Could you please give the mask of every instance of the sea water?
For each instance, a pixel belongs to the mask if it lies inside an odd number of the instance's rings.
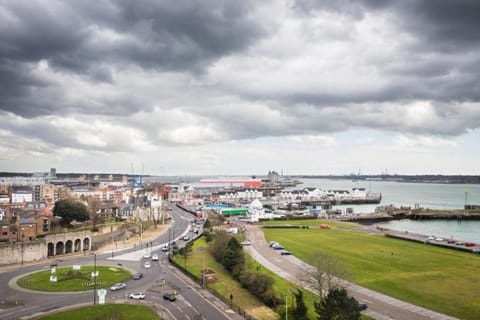
[[[374,212],[376,207],[391,204],[397,207],[420,207],[434,209],[463,209],[465,204],[475,204],[480,205],[480,185],[454,184],[410,183],[387,181],[364,181],[317,179],[300,179],[304,183],[294,188],[315,187],[323,189],[335,189],[350,190],[354,188],[364,188],[374,193],[382,193],[382,199],[380,204],[353,205],[334,206],[334,209],[341,209],[352,208],[354,213],[369,213]],[[406,231],[428,235],[433,235],[445,238],[451,238],[480,243],[480,221],[434,220],[410,220],[406,219],[382,223],[382,226],[395,230]]]

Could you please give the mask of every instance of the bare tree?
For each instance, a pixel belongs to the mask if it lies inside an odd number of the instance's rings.
[[[321,298],[325,297],[329,291],[335,288],[344,288],[348,286],[348,283],[343,279],[349,279],[350,277],[344,265],[334,257],[320,253],[315,253],[312,265],[308,268],[303,270],[299,275],[299,279],[303,286],[307,288],[312,289],[318,293]]]

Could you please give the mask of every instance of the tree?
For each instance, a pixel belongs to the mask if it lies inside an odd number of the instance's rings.
[[[242,246],[235,237],[231,237],[227,244],[227,248],[224,254],[223,258],[222,263],[226,269],[230,272],[235,271],[233,270],[238,268],[242,269],[245,262],[245,259]]]
[[[293,319],[298,320],[308,320],[308,309],[304,301],[303,296],[303,292],[299,289],[297,289],[295,293],[294,291],[293,293],[295,297],[295,306],[292,310],[292,315]]]
[[[310,287],[317,291],[320,297],[324,297],[331,290],[335,288],[345,287],[348,283],[342,279],[350,278],[344,265],[334,257],[318,253],[316,253],[314,257],[313,268],[300,275],[300,280],[304,287]]]
[[[89,215],[86,206],[82,203],[76,200],[70,199],[61,199],[55,202],[53,211],[54,215],[61,217],[61,225],[65,227],[69,227],[72,221],[85,221],[89,219]]]
[[[345,288],[335,288],[329,291],[328,295],[319,301],[314,303],[315,310],[318,315],[317,320],[358,320],[360,317],[360,312],[358,306],[358,302],[354,297],[349,297]]]
[[[190,255],[192,251],[193,244],[192,242],[188,242],[186,245],[179,250],[179,254],[183,256],[184,258],[184,268],[186,271],[187,267],[187,259],[188,255]]]

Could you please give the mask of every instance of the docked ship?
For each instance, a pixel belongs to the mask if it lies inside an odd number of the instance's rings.
[[[201,179],[199,183],[206,185],[219,187],[236,188],[252,188],[257,189],[262,187],[262,180],[254,177],[247,178],[235,177],[217,177],[219,178],[205,179]]]

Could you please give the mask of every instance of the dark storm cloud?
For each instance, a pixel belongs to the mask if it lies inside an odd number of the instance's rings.
[[[0,59],[0,109],[9,112],[25,116],[32,116],[42,114],[49,114],[54,113],[57,108],[56,104],[43,97],[36,97],[35,92],[42,90],[47,90],[53,84],[44,79],[31,75],[31,69],[22,63]]]
[[[434,48],[442,50],[454,51],[474,47],[479,48],[480,42],[480,1],[474,0],[404,0],[400,1],[384,0],[296,0],[295,7],[301,12],[308,13],[315,9],[326,10],[348,15],[361,20],[366,12],[381,10],[390,12],[392,20],[396,18],[402,29],[408,30],[422,41],[421,45],[427,48]]]
[[[41,99],[37,99],[38,107],[35,111],[18,108],[19,91],[23,94],[21,99],[36,99],[30,92],[42,88],[28,71],[30,65],[45,59],[50,67],[57,71],[90,77],[93,82],[114,82],[112,72],[108,66],[119,69],[129,65],[146,69],[200,72],[213,61],[224,55],[244,49],[256,41],[265,32],[258,21],[251,16],[250,1],[233,2],[220,0],[187,2],[142,0],[143,1],[95,1],[94,5],[90,2],[24,1],[9,1],[2,3],[0,13],[0,70],[10,70],[19,65],[15,77],[30,83],[28,88],[20,82],[8,81],[8,74],[0,75],[0,86],[10,90],[3,90],[0,109],[15,112],[26,117],[47,114],[50,107],[67,110],[73,106],[62,106],[59,100],[55,106],[41,106]]]

